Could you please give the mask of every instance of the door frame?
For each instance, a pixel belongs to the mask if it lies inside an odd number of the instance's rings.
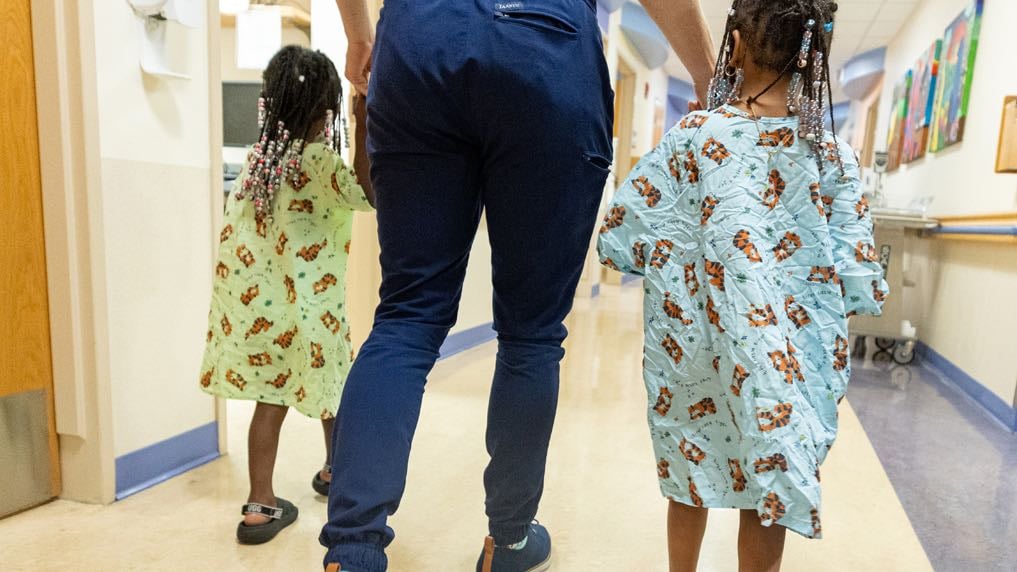
[[[109,298],[106,280],[106,254],[101,196],[102,184],[94,12],[95,3],[109,0],[31,0],[43,203],[53,371],[53,388],[62,480],[62,498],[83,502],[108,504],[115,500],[115,469],[109,341]],[[210,180],[213,212],[220,213],[223,207],[221,156],[222,99],[220,90],[210,89]],[[220,83],[219,2],[208,2],[208,61],[211,86]],[[221,453],[225,453],[225,407],[221,401],[216,406]],[[217,245],[209,243],[208,247],[214,254]]]
[[[31,0],[44,216],[54,382],[54,397],[62,479],[62,497],[85,502],[112,503],[115,479],[109,363],[107,305],[102,210],[100,200],[101,177],[94,30],[92,14],[93,0]]]
[[[616,188],[626,179],[632,168],[632,145],[637,73],[621,56],[618,61],[616,96],[616,114],[615,127],[618,144],[615,153],[615,164]]]

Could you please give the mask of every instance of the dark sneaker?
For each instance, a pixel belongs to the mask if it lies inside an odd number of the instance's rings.
[[[505,547],[496,547],[493,538],[489,536],[485,541],[485,548],[481,555],[476,568],[477,572],[544,572],[550,568],[551,546],[550,536],[545,527],[537,523],[532,523],[529,528],[525,546],[521,549],[515,550]]]
[[[318,494],[325,497],[329,497],[330,482],[321,478],[321,471],[316,471],[312,480],[312,489]],[[331,476],[332,471],[330,466],[326,465],[322,470]]]

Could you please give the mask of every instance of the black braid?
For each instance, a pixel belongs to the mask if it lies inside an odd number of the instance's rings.
[[[745,45],[752,53],[753,61],[759,65],[780,73],[768,90],[782,78],[797,71],[803,76],[803,96],[818,100],[820,95],[815,88],[816,82],[825,82],[832,132],[837,133],[833,109],[832,88],[829,57],[833,39],[833,30],[828,31],[826,25],[833,22],[838,6],[834,0],[733,0],[732,13],[728,18],[715,70],[716,74],[723,73],[730,65],[730,58],[734,55],[727,52],[734,29],[738,30]],[[798,68],[797,64],[803,35],[808,20],[814,20],[812,47],[804,68]],[[817,69],[813,55],[817,51],[822,51],[824,55],[822,69]],[[755,94],[751,99],[756,99],[762,94]]]
[[[308,140],[318,135],[308,131],[325,116],[328,110],[339,113],[338,103],[341,97],[341,85],[338,74],[333,64],[324,54],[297,46],[287,46],[280,50],[271,60],[263,75],[263,96],[266,105],[265,123],[261,135],[267,135],[269,141],[274,140],[278,122],[282,122],[294,138]]]
[[[333,148],[337,147],[334,120],[341,112],[342,90],[338,72],[329,58],[320,52],[288,45],[275,54],[264,71],[260,113],[263,121],[259,138],[249,161],[248,170],[241,195],[254,201],[257,215],[262,218],[271,212],[271,199],[284,180],[299,176],[300,160],[304,144],[318,138],[319,124],[332,114],[333,126],[326,125],[326,132],[332,139],[325,142]]]

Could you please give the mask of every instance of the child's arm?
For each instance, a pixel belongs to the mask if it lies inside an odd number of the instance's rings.
[[[367,150],[367,117],[366,98],[356,93],[352,100],[353,112],[355,124],[355,133],[354,137],[355,153],[353,164],[354,171],[368,201],[373,208],[377,202],[370,175],[370,162]]]
[[[847,315],[880,315],[888,289],[874,244],[873,225],[867,201],[863,198],[859,167],[853,151],[846,143],[839,143],[839,150],[844,169],[844,176],[836,165],[828,164],[823,192],[833,197],[832,212],[829,223],[830,234],[833,240],[833,251],[837,272],[844,286]]]
[[[666,136],[659,146],[642,158],[616,193],[609,207],[600,230],[598,245],[601,263],[610,268],[629,274],[644,275],[647,262],[657,240],[673,238],[665,235],[678,229],[663,230],[667,220],[673,220],[679,215],[674,207],[683,188],[671,171],[675,161],[678,130],[674,130]]]
[[[330,178],[331,190],[335,192],[339,208],[355,211],[368,212],[373,210],[371,199],[358,181],[356,174],[350,170],[338,155],[334,153],[331,168],[327,166],[323,175]],[[329,186],[328,181],[324,185]],[[323,179],[325,182],[330,179]]]

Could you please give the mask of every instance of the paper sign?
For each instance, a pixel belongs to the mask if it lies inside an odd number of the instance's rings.
[[[173,71],[167,61],[166,52],[166,30],[167,24],[165,20],[158,20],[154,18],[145,18],[137,20],[140,28],[142,48],[140,63],[142,70],[147,74],[166,77],[184,79],[190,79],[188,75]]]
[[[240,13],[236,15],[237,53],[237,68],[244,69],[264,70],[275,53],[279,51],[282,46],[282,18],[280,8],[272,6],[268,6]]]
[[[182,25],[191,28],[200,28],[205,16],[205,8],[204,3],[197,0],[171,0],[166,4],[165,15],[167,19],[177,21]]]
[[[219,5],[221,14],[232,14],[234,15],[248,10],[250,6],[250,0],[220,0]]]

